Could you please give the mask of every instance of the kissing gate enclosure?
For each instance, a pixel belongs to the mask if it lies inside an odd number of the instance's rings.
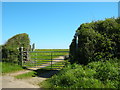
[[[23,51],[23,48],[21,48],[20,51],[20,65],[27,68],[31,69],[32,67],[32,69],[35,68],[33,69],[44,68],[57,69],[62,66],[63,66],[66,58],[68,58],[69,54],[69,50],[67,49],[43,49],[39,50],[41,49],[37,49],[34,51]]]

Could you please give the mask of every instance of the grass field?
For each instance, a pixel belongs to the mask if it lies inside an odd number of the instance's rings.
[[[33,67],[41,65],[46,63],[51,62],[51,57],[53,59],[58,57],[61,56],[68,55],[69,51],[68,53],[69,49],[36,49],[35,52],[30,52],[30,56],[29,54],[30,58],[30,61],[28,61],[22,65],[26,66],[24,67]],[[50,52],[47,52],[48,51]],[[62,51],[64,52],[61,52]]]

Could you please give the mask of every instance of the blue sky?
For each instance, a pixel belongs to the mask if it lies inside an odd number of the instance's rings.
[[[5,43],[8,39],[17,34],[22,33],[28,33],[31,40],[31,44],[34,43],[36,44],[36,48],[45,49],[46,49],[69,48],[69,46],[77,29],[80,25],[80,24],[97,20],[103,20],[106,18],[114,17],[118,17],[118,3],[116,2],[15,2],[4,2],[2,6],[2,30],[2,43]]]

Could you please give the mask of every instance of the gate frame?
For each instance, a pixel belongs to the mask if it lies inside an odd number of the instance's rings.
[[[32,52],[51,52],[49,53],[51,54],[46,56],[51,56],[51,62],[50,60],[51,64],[50,62],[51,66],[51,70],[53,66],[52,67],[53,62],[52,64],[53,60],[53,56],[55,56],[51,53],[56,52],[68,52],[69,55],[69,51],[25,51],[24,52],[23,47],[21,47],[20,52],[21,57],[20,55],[20,59],[21,63],[20,64],[23,68],[23,64],[25,60],[26,60],[26,62],[29,57],[29,53]],[[27,53],[25,55],[22,53]],[[24,59],[24,55],[26,58],[26,59]],[[46,58],[45,60],[47,60]],[[59,55],[58,54],[58,56],[59,56]],[[62,55],[61,54],[61,56],[62,56]],[[64,56],[64,55],[63,54],[63,56]],[[56,60],[57,60],[57,59],[56,58]],[[63,58],[63,60],[64,60],[64,59]]]

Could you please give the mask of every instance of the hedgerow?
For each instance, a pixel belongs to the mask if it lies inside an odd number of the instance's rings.
[[[26,50],[30,48],[30,43],[29,36],[25,33],[21,33],[23,34],[18,34],[9,39],[3,46],[2,44],[2,60],[6,62],[19,63],[19,60],[18,62],[20,55],[19,48],[21,47],[25,48],[23,49]]]

